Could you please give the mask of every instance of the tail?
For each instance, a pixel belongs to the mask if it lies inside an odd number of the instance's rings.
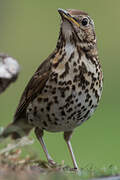
[[[25,125],[16,123],[12,122],[14,123],[9,124],[4,130],[0,136],[0,141],[1,141],[10,136],[11,136],[12,139],[16,139],[21,138],[24,136],[27,136],[28,135],[30,131],[33,127],[29,126],[25,124],[23,124]]]

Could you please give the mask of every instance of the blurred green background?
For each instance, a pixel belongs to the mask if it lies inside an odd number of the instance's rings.
[[[104,89],[102,98],[99,106],[93,117],[75,130],[72,139],[72,144],[79,166],[84,166],[88,164],[93,164],[98,167],[105,165],[113,164],[120,165],[120,87],[120,0],[98,0],[100,1],[93,0],[89,1],[75,0],[77,1],[69,0],[62,0],[58,1],[54,0],[50,1],[30,0],[0,0],[0,52],[4,52],[7,53],[18,60],[21,67],[21,72],[18,80],[15,84],[10,86],[0,97],[0,126],[6,126],[11,121],[21,95],[28,81],[41,62],[54,50],[58,36],[59,30],[60,18],[57,9],[62,8],[66,9],[71,8],[83,10],[89,13],[94,20],[95,24],[98,43],[99,55],[104,73]],[[66,164],[72,165],[66,145],[62,137],[62,133],[47,133],[46,131],[44,138],[50,153],[57,162],[61,163],[64,159]],[[45,159],[42,149],[36,138],[33,146],[25,149],[28,151],[37,154],[38,158]],[[36,137],[33,132],[30,136]]]

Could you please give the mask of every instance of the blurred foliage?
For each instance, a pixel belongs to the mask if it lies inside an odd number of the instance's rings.
[[[80,127],[76,129],[72,139],[73,148],[79,165],[81,167],[87,164],[93,164],[100,168],[103,164],[107,165],[112,164],[120,165],[119,153],[120,149],[120,139],[119,141],[120,134],[119,130],[120,126],[120,115],[119,117],[120,109],[120,67],[119,46],[120,38],[119,34],[120,30],[120,25],[119,21],[120,17],[120,1],[105,0],[98,1],[94,0],[88,1],[89,0],[83,1],[78,0],[74,1],[70,0],[53,1],[27,0],[6,0],[4,1],[0,0],[0,52],[5,52],[17,59],[18,59],[21,66],[21,71],[20,76],[16,83],[6,90],[7,91],[0,96],[0,126],[6,126],[13,118],[13,116],[21,95],[28,81],[41,62],[52,52],[55,47],[59,31],[60,18],[57,12],[57,8],[71,8],[83,10],[89,13],[94,20],[95,24],[98,43],[99,55],[104,73],[104,89],[102,99],[98,108],[94,116]],[[65,161],[65,164],[72,165],[65,143],[61,136],[61,133],[46,133],[44,138],[50,153],[57,162]],[[45,158],[41,147],[35,138],[35,142],[30,149],[26,148],[23,150],[26,152],[30,151],[42,159],[46,159]],[[36,137],[32,132],[31,136]]]

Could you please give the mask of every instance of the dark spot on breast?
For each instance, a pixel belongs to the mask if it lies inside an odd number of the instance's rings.
[[[48,92],[46,88],[44,91],[46,94]]]
[[[88,110],[86,114],[85,113],[84,118],[88,118],[87,117],[90,112],[90,110]]]
[[[65,107],[61,106],[60,105],[59,110],[61,110]]]
[[[53,96],[54,100],[57,100],[59,98],[57,96]]]
[[[58,125],[58,124],[55,120],[54,125]]]
[[[41,112],[44,112],[44,108],[41,108]]]
[[[74,101],[73,100],[69,103],[74,104]]]
[[[94,88],[93,88],[93,92],[94,94],[96,89]]]
[[[55,113],[52,113],[52,116],[55,116]]]
[[[72,85],[72,90],[75,90],[76,89],[75,85]]]
[[[88,108],[84,108],[83,111],[85,112],[87,109]]]
[[[74,52],[73,52],[68,60],[70,63],[71,61],[74,57]]]
[[[98,80],[96,83],[96,87],[98,84]]]
[[[64,105],[64,109],[65,107],[66,109],[69,107],[69,103],[67,103]]]
[[[77,94],[79,94],[79,96],[83,93],[81,91]]]
[[[94,82],[98,79],[94,77],[92,78]]]
[[[70,95],[64,100],[66,101],[70,101],[72,99],[72,95]]]
[[[89,92],[86,96],[85,102],[88,102],[91,96],[90,97]]]
[[[88,73],[88,76],[92,75],[91,74],[90,70]]]
[[[92,104],[91,109],[94,108],[94,104],[93,106]]]
[[[76,114],[76,111],[72,112],[71,116],[72,116]]]
[[[47,106],[46,109],[48,111],[50,111],[50,106]]]
[[[32,124],[33,120],[33,119],[29,119],[29,120]]]
[[[48,102],[48,98],[44,98],[44,102]]]
[[[82,114],[81,110],[77,112],[77,118],[81,118],[81,114]]]
[[[69,69],[69,63],[67,61],[65,65],[65,69],[64,72],[60,75],[60,79],[61,77],[62,79],[66,77],[66,76],[69,72],[70,67]]]
[[[77,102],[78,102],[78,99],[74,100]]]
[[[37,107],[35,105],[33,115],[36,116],[37,112]]]
[[[77,82],[78,80],[78,75],[75,75],[73,81],[73,82]]]
[[[48,126],[46,122],[47,121],[43,121],[44,126]]]
[[[58,79],[58,74],[54,72],[53,71],[50,75],[49,80],[50,81],[57,83]]]
[[[56,54],[54,52],[51,56],[51,57],[53,60]]]
[[[65,85],[67,83],[64,81],[60,81],[57,83],[61,86]]]
[[[43,100],[42,99],[41,97],[38,97],[37,100],[39,103]]]
[[[79,54],[79,58],[77,60],[78,64],[79,63],[81,59],[81,55],[82,55],[80,46],[76,45],[78,54]]]
[[[62,96],[64,99],[65,95],[65,90],[66,86],[65,88],[61,87],[58,87],[59,90],[61,94],[61,98]]]
[[[62,52],[62,49],[60,49],[59,53],[61,56]]]
[[[86,87],[84,84],[82,87],[82,89],[83,91]]]
[[[77,67],[76,69],[75,67],[73,70],[73,73],[77,73],[78,71]]]
[[[50,89],[52,90],[51,93],[54,94],[56,93],[56,87]]]
[[[58,97],[56,96],[52,97],[54,98],[54,101],[57,105],[59,102],[58,101]]]
[[[64,110],[62,110],[61,113],[62,116],[65,116],[66,115]]]
[[[49,111],[50,111],[50,108],[53,103],[54,102],[49,102],[47,105],[46,109]]]
[[[73,62],[73,66],[77,66],[77,63],[75,62]]]
[[[82,85],[80,81],[78,84],[78,87],[81,87]]]
[[[84,62],[82,62],[82,71],[83,73],[87,73],[87,71],[88,73],[87,68]]]
[[[86,80],[85,83],[87,87],[90,83],[90,82]]]
[[[63,97],[65,97],[65,92],[63,91],[61,91],[61,97],[65,98]]]
[[[80,122],[84,121],[83,117],[79,116],[78,118],[77,116],[77,121]]]
[[[68,116],[67,120],[73,119],[72,118],[71,114],[70,116]]]
[[[81,105],[81,103],[77,103],[79,104],[76,106],[80,107]]]
[[[92,99],[91,99],[88,106],[91,106],[92,104]]]
[[[77,61],[78,65],[80,62],[80,58],[78,58]]]
[[[57,118],[55,118],[55,121],[59,121],[59,119]]]
[[[67,111],[68,113],[74,110],[71,108],[70,107]]]
[[[99,101],[99,97],[98,92],[99,91],[95,90],[95,95],[97,99],[97,103]]]
[[[69,86],[66,86],[65,88],[65,92],[66,91],[70,89]]]
[[[93,89],[94,85],[94,83],[91,83],[90,89]]]
[[[84,109],[85,107],[86,106],[82,106],[81,109]]]
[[[69,81],[68,80],[66,84],[68,85],[71,85],[72,83],[72,81],[70,80]]]
[[[48,113],[47,115],[48,121],[51,122],[51,119]]]
[[[87,89],[86,88],[85,93],[88,93],[90,91]]]

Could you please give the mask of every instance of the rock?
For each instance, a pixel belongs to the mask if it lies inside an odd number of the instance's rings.
[[[5,54],[1,54],[0,52],[0,93],[1,93],[13,82],[15,82],[18,76],[20,69],[19,65],[17,61],[11,57]]]

